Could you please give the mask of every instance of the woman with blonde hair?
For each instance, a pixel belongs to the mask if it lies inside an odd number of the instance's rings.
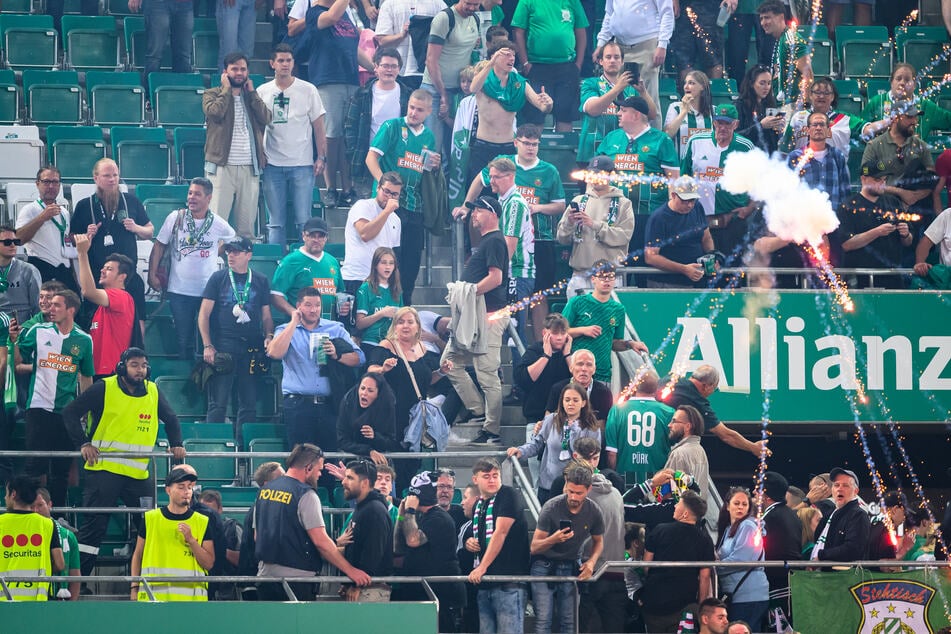
[[[799,508],[796,512],[802,525],[801,542],[803,559],[808,560],[815,544],[815,531],[822,517],[820,510],[813,506]]]

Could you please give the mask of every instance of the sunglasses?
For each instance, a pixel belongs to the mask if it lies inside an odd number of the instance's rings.
[[[23,243],[18,237],[13,239],[4,239],[0,240],[0,243],[7,247],[12,246],[19,246]]]

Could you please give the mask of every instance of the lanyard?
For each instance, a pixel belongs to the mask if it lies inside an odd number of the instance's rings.
[[[13,264],[15,260],[11,260],[10,264],[4,269],[0,269],[0,293],[5,293],[9,287],[8,276],[12,268]]]
[[[61,236],[65,236],[67,225],[66,221],[61,212],[57,217],[52,217],[50,219],[60,232]],[[37,198],[36,203],[40,206],[41,210],[46,208],[46,204],[41,200]],[[61,219],[62,225],[60,222]]]
[[[213,215],[210,210],[206,212],[206,216],[201,226],[196,229],[196,222],[190,210],[186,216],[186,230],[189,236],[184,240],[188,245],[193,246],[199,244],[201,240],[210,229],[213,222]]]
[[[128,217],[128,208],[126,202],[124,193],[120,193],[122,203],[121,208],[117,208],[114,214],[113,219],[120,221]],[[102,216],[102,222],[104,223],[107,219],[106,211],[100,198],[96,194],[92,194],[93,203],[98,203],[99,209]],[[93,220],[93,224],[96,224],[96,217],[94,205],[90,205],[90,211]],[[120,215],[120,209],[122,213]]]
[[[566,423],[563,429],[562,436],[562,450],[569,450],[570,444],[570,428],[571,424],[576,421],[571,421]]]
[[[233,293],[233,297],[238,306],[243,310],[248,300],[251,288],[252,271],[249,266],[247,275],[247,279],[241,290],[239,291],[236,284],[233,270],[229,268],[228,273],[231,286]]]

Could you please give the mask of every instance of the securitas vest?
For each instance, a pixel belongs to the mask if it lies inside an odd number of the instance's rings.
[[[145,512],[146,533],[142,561],[142,577],[161,576],[206,577],[208,573],[200,565],[178,529],[178,525],[183,522],[188,524],[195,539],[201,544],[209,522],[207,516],[191,511],[191,516],[185,520],[172,520],[165,518],[161,508]],[[150,586],[157,601],[207,601],[207,583],[150,582]],[[137,600],[150,601],[147,594],[141,585]]]
[[[145,381],[146,395],[139,397],[130,396],[120,389],[116,375],[103,379],[106,386],[103,413],[91,440],[92,445],[100,450],[100,459],[95,465],[85,465],[87,470],[102,470],[140,480],[148,478],[148,458],[109,457],[110,452],[140,452],[147,453],[153,451],[159,428],[158,409],[158,390],[154,383]]]
[[[313,489],[308,485],[288,476],[281,476],[268,484],[259,493],[255,506],[255,525],[256,531],[255,554],[258,560],[267,563],[317,572],[322,564],[315,546],[298,518],[298,507],[302,496]]]
[[[0,576],[47,576],[52,575],[50,548],[54,528],[52,520],[35,513],[16,513],[10,512],[0,515]],[[14,601],[47,601],[50,583],[46,582],[17,581],[6,583]],[[6,600],[5,594],[0,591],[0,601]]]

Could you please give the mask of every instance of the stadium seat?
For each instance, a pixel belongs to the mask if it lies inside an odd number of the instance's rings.
[[[98,126],[54,126],[47,127],[47,146],[50,164],[58,166],[63,180],[70,183],[79,181],[92,182],[91,166],[106,156],[106,152],[102,128]]]
[[[887,27],[883,26],[837,26],[836,31],[836,42],[840,64],[840,71],[843,78],[864,77],[889,77],[892,69],[891,43]]]
[[[196,71],[206,73],[212,73],[212,77],[218,69],[219,38],[213,18],[208,23],[206,19],[196,19],[193,31],[193,65]]]
[[[0,124],[11,124],[16,123],[19,119],[19,110],[20,106],[19,93],[16,82],[15,72],[8,69],[0,70]]]
[[[63,43],[66,66],[80,71],[99,70],[116,70],[121,67],[119,35],[116,30],[115,19],[109,16],[64,15],[62,19]]]
[[[257,439],[273,439],[275,438],[282,439],[286,438],[285,428],[283,424],[271,423],[244,423],[241,427],[241,434],[246,446],[249,446],[250,441]]]
[[[216,440],[225,439],[232,439],[234,435],[234,429],[232,423],[218,422],[182,422],[181,427],[183,440],[196,439],[212,439]]]
[[[180,185],[163,185],[141,184],[136,187],[136,196],[143,204],[157,234],[168,215],[175,210],[185,207],[188,186]],[[190,372],[191,366],[185,372]]]
[[[838,103],[836,107],[838,111],[853,115],[860,116],[864,105],[859,85],[857,81],[853,79],[846,79],[842,80],[832,80],[838,94]]]
[[[124,180],[132,182],[166,182],[171,176],[172,157],[164,128],[112,127],[111,134],[113,157],[119,165]]]
[[[285,441],[283,438],[254,438],[249,442],[245,439],[250,452],[286,452]],[[282,461],[276,457],[256,457],[251,459],[249,473],[252,475],[261,464],[274,461]]]
[[[828,34],[828,27],[823,24],[817,24],[813,33],[813,25],[797,26],[797,34],[808,43],[811,36],[812,42],[812,67],[814,76],[819,77],[831,76],[835,74],[833,68],[833,46]]]
[[[280,258],[269,256],[258,256],[252,255],[252,257],[249,264],[253,271],[258,272],[264,275],[269,279],[273,279],[273,276],[278,266]]]
[[[659,99],[661,103],[657,104],[662,119],[669,105],[679,100],[680,96],[678,92],[677,82],[675,78],[671,77],[660,77],[658,86]]]
[[[205,394],[199,391],[190,381],[188,376],[163,376],[156,379],[155,383],[162,392],[172,408],[178,415],[180,419],[193,421],[204,417],[207,410]],[[170,346],[175,347],[175,339],[173,334]]]
[[[194,365],[191,361],[175,358],[166,357],[154,355],[149,358],[151,373],[153,380],[158,377],[169,375],[186,375],[190,373]],[[159,229],[156,226],[156,234]],[[144,204],[148,201],[143,201]]]
[[[32,0],[6,0],[0,4],[0,13],[21,14],[29,14],[32,9]]]
[[[0,126],[0,174],[3,174],[5,182],[18,180],[33,182],[37,171],[41,165],[45,164],[44,145],[39,136],[39,127],[31,125],[25,126]]]
[[[205,127],[176,127],[173,132],[175,154],[178,167],[178,177],[180,181],[187,182],[194,178],[204,176],[204,149],[206,137]]]
[[[164,482],[168,472],[170,463],[170,458],[158,458],[153,458],[154,472],[156,482]],[[170,446],[167,438],[159,437],[156,441],[155,450],[162,452],[168,452]],[[164,433],[164,424],[160,426],[160,436]]]
[[[714,107],[724,104],[728,104],[738,99],[738,91],[735,79],[711,79],[711,90],[712,102]]]
[[[36,200],[39,195],[35,182],[6,182],[6,208],[11,219],[15,219],[22,208]],[[57,199],[61,204],[68,203],[62,188]]]
[[[125,16],[134,15],[129,9],[127,0],[107,0],[106,5],[107,13],[113,16]]]
[[[27,109],[27,116],[30,121],[39,125],[62,124],[78,124],[83,120],[82,107],[82,97],[78,74],[74,71],[59,71],[25,70],[23,74],[23,88]]]
[[[563,180],[568,180],[571,172],[577,168],[578,132],[554,133],[546,132],[541,135],[538,157],[541,159],[553,164],[557,169]]]
[[[156,124],[170,127],[179,126],[203,126],[205,122],[201,99],[205,89],[204,81],[200,74],[185,74],[158,72],[149,74],[148,82]]]
[[[281,258],[284,254],[284,249],[283,245],[266,243],[254,243],[252,246],[252,255],[259,257],[268,257]]]
[[[201,482],[233,482],[237,471],[237,458],[213,457],[195,457],[189,456],[188,462],[194,467],[198,474]],[[223,439],[192,438],[184,441],[184,447],[189,454],[200,452],[237,452],[236,444],[233,440]]]
[[[948,72],[949,66],[947,59],[936,64],[932,64],[942,53],[944,47],[949,45],[948,33],[944,27],[913,26],[915,27],[895,27],[895,42],[899,61],[912,64],[919,73],[930,67],[924,76],[932,78],[939,78]]]
[[[138,184],[135,189],[135,194],[137,198],[141,200],[152,199],[179,199],[181,207],[185,205],[187,193],[188,185],[166,184]]]
[[[859,78],[858,81],[860,86],[864,86],[866,95],[866,102],[876,95],[882,93],[882,94],[887,93],[890,89],[890,80],[886,78]]]
[[[29,68],[37,68],[54,69],[58,62],[58,35],[55,29],[52,17],[48,15],[25,15],[3,14],[0,18],[0,47],[2,47],[6,66],[18,70]]]
[[[136,70],[141,70],[144,66],[147,49],[147,35],[145,29],[145,20],[143,16],[128,16],[123,19],[124,40],[127,57],[127,65]],[[165,47],[160,62],[160,70],[170,70],[172,66],[172,61],[170,47]],[[123,0],[111,0],[116,3]]]
[[[86,74],[87,103],[89,104],[92,122],[98,125],[140,125],[145,123],[145,92],[141,85],[139,74],[132,72],[120,72],[90,71]]]

